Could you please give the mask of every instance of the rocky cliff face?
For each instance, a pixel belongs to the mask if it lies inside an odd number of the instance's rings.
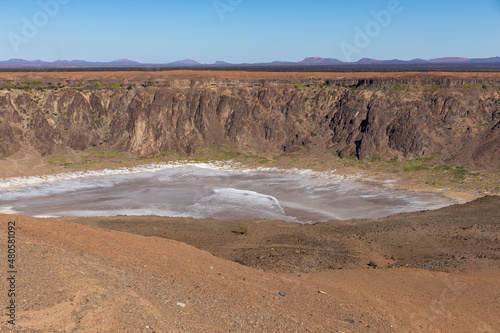
[[[249,148],[263,152],[289,152],[303,147],[339,153],[341,157],[352,156],[363,158],[374,156],[431,156],[440,152],[451,163],[465,164],[483,168],[500,168],[500,84],[480,84],[459,80],[440,82],[393,82],[389,80],[373,82],[367,80],[299,83],[265,80],[172,80],[161,85],[144,82],[125,88],[98,88],[86,83],[81,88],[69,87],[54,89],[4,89],[0,91],[0,155],[10,155],[29,145],[45,156],[64,149],[85,150],[95,146],[110,147],[142,156],[171,150],[191,152],[200,147],[231,143],[238,148]]]

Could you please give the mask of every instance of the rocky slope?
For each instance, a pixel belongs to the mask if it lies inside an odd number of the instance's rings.
[[[191,153],[201,147],[230,143],[239,149],[247,148],[264,153],[289,152],[304,148],[321,149],[345,157],[352,156],[363,158],[377,156],[388,157],[413,155],[427,157],[440,153],[446,162],[486,169],[500,169],[500,81],[459,78],[396,78],[317,80],[298,80],[239,78],[168,79],[159,81],[153,78],[123,82],[121,86],[105,87],[98,74],[85,82],[65,81],[56,86],[49,82],[42,82],[31,85],[15,81],[16,89],[0,81],[0,156],[10,155],[30,146],[45,156],[66,149],[83,150],[94,147],[113,148],[142,156],[173,150]]]

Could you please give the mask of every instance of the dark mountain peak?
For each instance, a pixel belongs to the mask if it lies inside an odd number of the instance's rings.
[[[356,62],[359,64],[375,64],[380,63],[380,61],[375,59],[367,58],[363,58]]]
[[[127,59],[117,59],[112,62],[112,63],[124,65],[122,64],[141,64],[138,62]]]
[[[80,67],[85,68],[123,68],[146,67],[187,67],[210,66],[225,66],[256,67],[260,66],[269,67],[318,67],[349,66],[406,66],[417,65],[421,67],[427,65],[435,67],[450,65],[455,68],[457,66],[476,66],[480,65],[489,66],[496,66],[500,65],[500,56],[486,58],[477,58],[473,59],[458,57],[447,57],[428,60],[418,58],[410,60],[400,60],[396,59],[388,60],[380,60],[369,58],[363,58],[355,62],[344,62],[334,58],[308,57],[303,60],[298,62],[282,61],[276,61],[265,63],[244,63],[234,64],[223,61],[217,61],[213,64],[203,64],[191,59],[185,59],[169,63],[157,64],[146,64],[127,59],[119,59],[109,62],[93,62],[82,60],[60,60],[49,62],[37,60],[12,59],[5,61],[0,61],[0,67],[7,68],[62,68],[69,67],[76,68]]]
[[[301,61],[300,64],[307,65],[329,65],[342,64],[343,62],[337,59],[330,58],[314,57],[308,57]]]
[[[183,59],[185,60],[176,61],[168,64],[168,65],[185,66],[194,66],[199,65],[201,64],[196,61],[191,59]]]
[[[467,58],[457,57],[456,57],[445,57],[441,58],[437,58],[428,60],[428,62],[433,63],[451,63],[464,62],[472,59]]]
[[[472,63],[491,63],[496,64],[500,63],[500,57],[496,56],[498,57],[483,58],[475,59],[470,59],[469,62]]]
[[[309,57],[305,58],[302,62],[306,62],[308,63],[315,62],[319,62],[324,60],[323,58],[319,57]]]

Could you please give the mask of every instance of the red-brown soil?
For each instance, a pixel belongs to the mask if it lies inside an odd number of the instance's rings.
[[[78,221],[123,231],[113,231],[60,220],[1,215],[1,243],[6,244],[7,221],[16,221],[18,310],[17,331],[30,332],[241,332],[415,332],[496,332],[500,330],[498,315],[500,310],[499,197],[486,197],[461,206],[453,206],[438,211],[399,215],[379,220],[334,222],[307,226],[268,221],[242,221],[179,220],[150,217],[139,218],[83,219]],[[182,239],[200,248],[167,239],[163,237]],[[264,271],[217,257],[228,257]],[[10,331],[2,316],[2,331]],[[1,289],[7,291],[6,279],[2,279]],[[323,261],[328,261],[331,268],[325,268]]]
[[[7,80],[23,82],[37,81],[46,82],[55,82],[74,81],[83,82],[97,80],[107,81],[134,82],[154,78],[158,80],[193,79],[209,79],[213,78],[222,79],[238,79],[245,80],[249,79],[284,80],[302,80],[329,79],[333,80],[352,79],[363,79],[367,78],[382,79],[386,78],[393,79],[412,80],[441,79],[483,79],[500,80],[500,73],[496,72],[487,73],[477,72],[352,72],[348,73],[308,72],[256,72],[234,71],[206,71],[184,70],[176,70],[174,71],[128,72],[54,72],[32,73],[22,72],[0,72],[0,80]]]

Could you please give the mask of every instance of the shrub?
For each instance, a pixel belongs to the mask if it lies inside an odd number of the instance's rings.
[[[463,167],[457,166],[459,167],[455,167],[455,169],[450,173],[456,178],[462,180],[463,180],[471,173],[464,167]]]
[[[397,164],[399,159],[397,155],[394,155],[389,161],[389,163],[393,164]]]
[[[394,86],[393,90],[396,91],[406,91],[408,87],[407,85],[396,84],[396,86]]]
[[[429,169],[429,167],[424,165],[411,165],[413,166],[409,166],[403,167],[403,171],[407,173],[410,172],[420,171]]]
[[[235,233],[239,235],[247,235],[249,230],[248,225],[241,223],[238,224],[238,229],[237,231],[233,231],[233,233]]]
[[[448,165],[440,165],[442,166],[435,167],[434,170],[439,171],[449,171],[453,169],[453,167]]]

